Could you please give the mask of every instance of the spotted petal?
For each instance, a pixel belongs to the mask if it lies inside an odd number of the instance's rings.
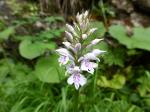
[[[95,64],[97,63],[91,62],[88,60],[83,60],[81,63],[81,70],[86,71],[92,74],[94,73],[94,68],[95,68],[99,65]]]
[[[78,90],[81,84],[81,86],[82,86],[86,84],[87,80],[84,76],[79,73],[77,74],[73,74],[69,77],[67,81],[69,85],[70,83],[70,85],[74,84],[75,88]]]
[[[74,79],[72,74],[68,79],[67,82],[68,84],[72,85],[74,83]]]
[[[59,57],[58,62],[60,63],[60,67],[62,65],[66,65],[68,63],[69,59],[69,57],[67,56],[62,56],[64,55],[60,56],[60,59]]]

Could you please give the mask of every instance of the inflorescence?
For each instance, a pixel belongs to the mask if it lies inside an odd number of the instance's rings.
[[[64,42],[63,43],[65,47],[66,48],[60,48],[55,51],[60,55],[60,56],[58,60],[60,64],[61,67],[61,65],[65,66],[66,70],[66,74],[69,74],[69,77],[67,81],[70,85],[74,84],[75,88],[78,89],[80,88],[78,87],[85,85],[87,81],[87,78],[82,74],[84,70],[85,71],[91,74],[94,74],[94,70],[98,67],[97,61],[98,63],[100,61],[98,57],[98,55],[99,55],[106,52],[98,49],[93,49],[93,45],[94,46],[104,39],[97,39],[99,38],[92,40],[88,45],[87,43],[85,44],[86,39],[98,29],[96,28],[89,28],[90,25],[89,20],[89,13],[88,11],[84,11],[86,12],[81,14],[78,13],[76,17],[77,22],[72,23],[75,24],[72,26],[68,24],[66,24],[67,31],[65,31],[66,35],[66,41]]]

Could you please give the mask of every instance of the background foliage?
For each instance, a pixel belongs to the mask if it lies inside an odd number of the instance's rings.
[[[25,0],[21,1],[17,0],[2,0],[0,3],[0,112],[72,112],[75,107],[73,103],[76,98],[73,97],[76,91],[72,86],[68,86],[66,82],[65,72],[63,68],[59,66],[57,59],[58,57],[55,52],[55,49],[61,46],[61,42],[63,41],[65,27],[65,22],[71,22],[75,19],[74,14],[79,11],[81,12],[81,7],[90,10],[92,20],[91,25],[99,28],[98,31],[89,38],[104,38],[104,42],[100,43],[96,48],[102,49],[108,52],[103,56],[98,68],[95,73],[95,77],[89,77],[88,83],[79,91],[80,95],[79,94],[78,109],[82,112],[150,112],[150,106],[150,49],[150,29],[149,24],[145,18],[149,18],[145,12],[141,22],[137,21],[129,15],[133,15],[125,9],[119,9],[115,3],[109,1],[95,0],[91,3],[87,0],[87,4],[83,1],[73,0],[72,3],[66,1],[68,0],[63,0],[61,5],[51,0],[41,0],[37,1],[31,0]],[[139,13],[135,9],[133,13]],[[142,16],[138,15],[136,17],[140,18]],[[74,6],[78,6],[75,10]],[[146,25],[142,23],[144,22],[146,21]],[[67,4],[70,9],[67,9]],[[64,12],[62,14],[61,8]]]

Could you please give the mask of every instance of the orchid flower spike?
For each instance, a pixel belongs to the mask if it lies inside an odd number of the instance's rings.
[[[66,25],[67,30],[65,31],[66,35],[66,39],[64,39],[68,41],[63,42],[63,44],[65,48],[60,48],[55,51],[60,55],[58,62],[60,63],[60,67],[61,65],[65,66],[66,70],[66,74],[70,75],[69,76],[67,82],[70,85],[74,85],[77,90],[81,87],[85,85],[87,81],[87,79],[83,72],[84,71],[90,74],[94,74],[95,69],[98,67],[98,63],[100,60],[98,56],[106,52],[106,51],[95,49],[92,47],[100,43],[103,39],[99,39],[97,38],[91,41],[88,45],[84,43],[91,34],[95,33],[95,31],[99,29],[95,28],[89,28],[90,24],[89,19],[89,12],[87,11],[83,12],[85,13],[80,14],[78,13],[76,17],[77,21],[78,22],[73,22],[73,25],[67,24]]]

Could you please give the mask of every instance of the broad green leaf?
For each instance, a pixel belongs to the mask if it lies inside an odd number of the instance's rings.
[[[43,54],[44,53],[43,46],[42,48],[41,43],[33,43],[29,40],[26,40],[22,41],[19,47],[19,50],[22,57],[29,59],[33,59]]]
[[[55,43],[52,42],[48,44],[49,43],[37,42],[32,42],[31,40],[27,39],[25,40],[24,40],[20,43],[19,50],[20,53],[22,57],[29,59],[33,59],[41,55],[45,52],[46,49],[54,49],[55,47]]]
[[[104,63],[108,64],[109,66],[116,65],[122,67],[124,66],[124,63],[126,58],[125,49],[121,47],[119,48],[109,48],[105,54],[103,58],[104,59]]]
[[[56,37],[60,37],[63,31],[64,33],[65,29],[63,28],[60,29],[57,29],[51,30],[51,33]]]
[[[0,41],[8,39],[10,35],[11,35],[15,32],[14,27],[8,27],[8,28],[0,32]]]
[[[41,43],[41,45],[42,45],[44,49],[55,50],[56,46],[56,43],[54,42],[50,42],[48,43]]]
[[[38,60],[38,61],[35,68],[35,74],[38,78],[40,80],[44,82],[53,83],[59,83],[62,78],[64,77],[65,73],[62,67],[59,66],[58,61],[58,56],[54,55],[49,56],[51,57],[44,57]]]
[[[109,80],[108,80],[106,76],[101,76],[97,83],[99,86],[103,87],[107,87],[117,89],[121,89],[124,85],[126,80],[124,76],[123,75],[119,75],[118,74],[114,75],[113,79]]]
[[[17,40],[21,41],[26,40],[34,39],[36,37],[28,35],[24,36],[17,36],[17,34],[14,38]]]
[[[106,51],[107,52],[103,53],[103,55],[104,63],[110,65],[108,66],[116,65],[122,67],[124,66],[124,64],[126,57],[126,53],[125,55],[126,49],[123,47],[116,48],[112,48],[104,41],[101,42],[97,45],[93,47],[95,48]]]
[[[124,76],[123,75],[119,75],[118,74],[114,75],[114,76],[110,83],[110,87],[117,89],[121,89],[124,85],[126,80]]]
[[[101,22],[95,21],[97,22],[92,22],[90,23],[90,27],[88,28],[97,28],[97,30],[88,37],[84,42],[85,45],[90,43],[93,39],[100,38],[102,38],[104,36],[105,32],[106,31],[104,26],[102,22]],[[99,45],[98,43],[95,47],[95,48],[99,48],[100,43]]]
[[[63,31],[64,33],[64,29],[62,28],[60,29],[53,29],[41,32],[38,34],[38,37],[42,39],[50,39],[58,37],[62,36],[61,35]]]
[[[51,31],[47,30],[49,31],[44,31],[40,32],[38,36],[42,39],[47,38],[45,39],[50,39],[54,38],[54,36]]]
[[[149,46],[150,40],[150,26],[149,28],[137,27],[133,28],[133,34],[130,38],[126,33],[126,30],[124,26],[120,25],[114,25],[109,28],[109,32],[112,36],[112,37],[116,39],[122,44],[126,46],[127,48],[132,49],[137,48],[146,50],[150,51],[150,44]]]

